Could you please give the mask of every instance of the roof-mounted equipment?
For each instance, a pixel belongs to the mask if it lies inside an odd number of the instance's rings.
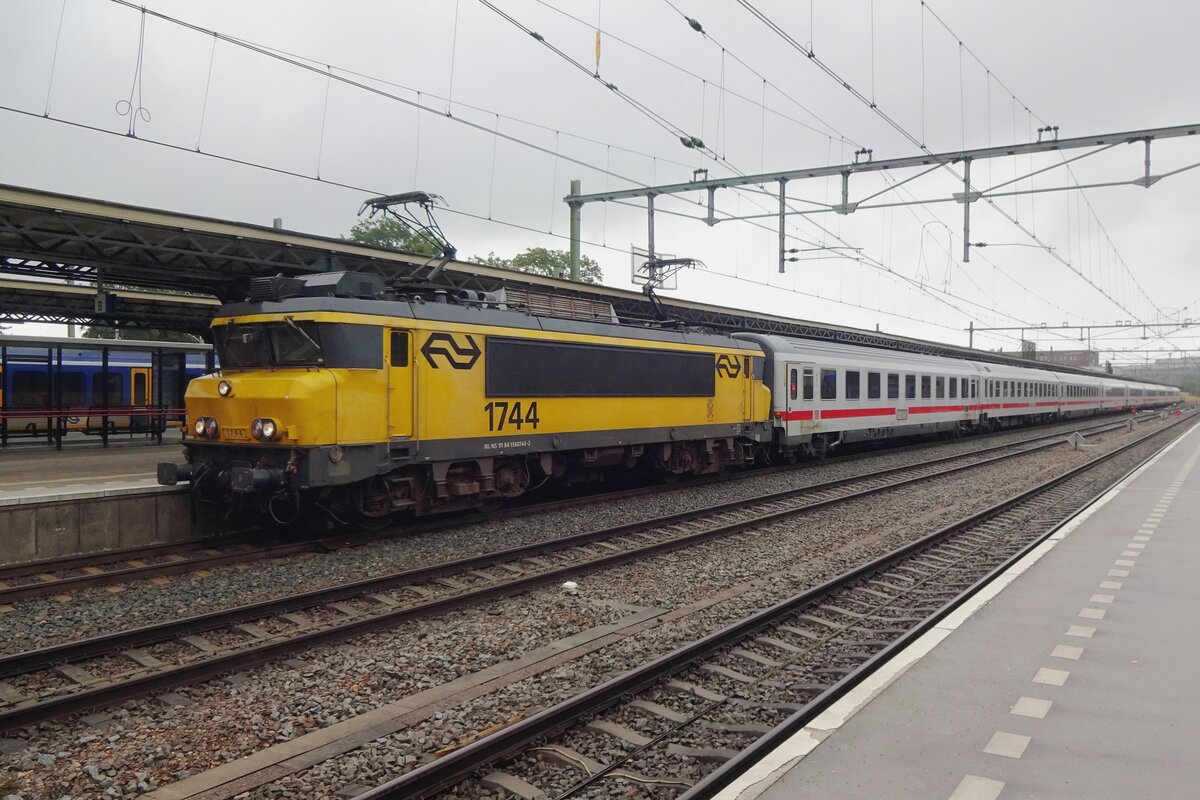
[[[380,213],[391,216],[416,234],[436,247],[440,253],[440,260],[423,280],[428,283],[436,282],[447,263],[456,257],[457,249],[451,245],[433,216],[433,208],[438,205],[445,205],[445,200],[438,195],[422,191],[411,191],[403,193],[372,198],[365,201],[359,211],[360,216],[370,209],[369,219]],[[418,217],[418,212],[410,207],[415,205],[423,211],[424,221]],[[425,266],[433,263],[432,258]]]

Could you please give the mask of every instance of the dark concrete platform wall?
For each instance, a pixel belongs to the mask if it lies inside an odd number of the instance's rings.
[[[201,538],[199,530],[192,525],[189,496],[185,490],[175,490],[97,497],[67,498],[0,506],[0,564],[39,560],[77,553],[86,553],[158,543],[183,542]]]

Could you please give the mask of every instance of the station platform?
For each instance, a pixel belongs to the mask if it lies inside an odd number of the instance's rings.
[[[0,450],[0,505],[11,505],[28,502],[39,502],[51,498],[118,491],[127,492],[157,486],[156,465],[162,461],[181,460],[182,441],[178,430],[167,430],[160,445],[149,438],[103,448],[92,442],[66,444],[62,450],[31,444],[24,444]]]
[[[25,445],[0,449],[0,564],[36,561],[72,554],[88,553],[160,543],[188,541],[200,537],[193,527],[186,486],[159,486],[156,477],[156,465],[162,461],[182,461],[179,431],[167,431],[161,444],[149,441],[101,448],[90,443],[65,445],[62,451]]]
[[[1187,798],[1200,796],[1200,691],[1200,646],[1194,614],[1200,602],[1200,433],[1194,428],[1066,525],[963,607],[957,610],[718,795],[723,800],[800,800],[813,799],[950,800]]]

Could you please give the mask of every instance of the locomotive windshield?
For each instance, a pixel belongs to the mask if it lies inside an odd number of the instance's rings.
[[[214,328],[214,338],[222,367],[231,369],[305,367],[362,368],[380,369],[382,364],[382,329],[377,326],[291,320],[286,318],[279,321],[228,324]]]
[[[321,366],[323,362],[319,340],[321,327],[318,323],[306,322],[295,323],[289,320],[282,322],[242,324],[230,324],[217,334],[220,362],[224,367],[243,368],[282,366]]]

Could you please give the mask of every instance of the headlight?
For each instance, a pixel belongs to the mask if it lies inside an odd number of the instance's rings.
[[[221,380],[218,385],[218,392],[223,397],[229,397],[232,393],[232,386],[227,380]]]
[[[196,436],[205,436],[205,417],[198,417],[194,424],[194,431]]]
[[[251,425],[251,433],[254,438],[259,440],[266,441],[274,440],[279,432],[278,425],[274,419],[267,418],[254,419]]]
[[[216,438],[219,430],[217,421],[214,418],[208,417],[204,419],[204,435],[209,438]]]

